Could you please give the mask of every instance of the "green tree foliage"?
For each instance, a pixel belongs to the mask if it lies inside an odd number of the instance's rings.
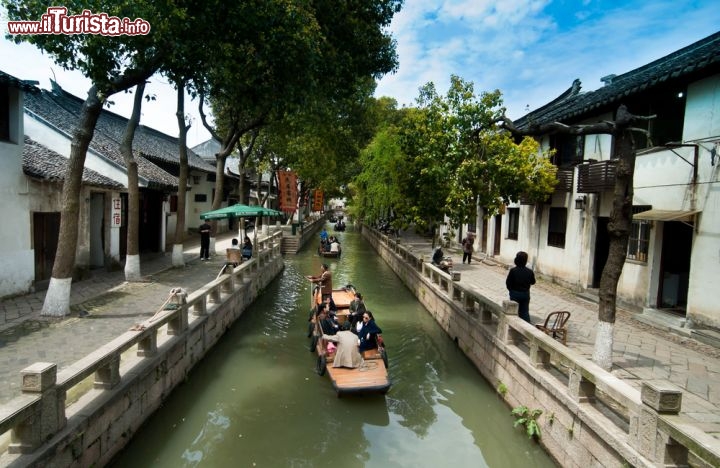
[[[413,223],[422,229],[434,228],[448,216],[453,226],[466,222],[476,215],[477,203],[486,208],[486,216],[495,213],[503,203],[519,199],[520,195],[539,201],[551,194],[555,183],[555,168],[540,151],[537,143],[529,138],[516,143],[508,132],[496,126],[504,113],[500,91],[475,95],[472,83],[452,75],[450,88],[443,97],[437,93],[434,84],[430,83],[421,88],[416,107],[386,113],[387,122],[363,155],[364,170],[353,186],[356,190],[354,203],[359,215],[372,219],[387,215],[377,204],[381,203],[385,210],[389,205],[401,224]],[[388,195],[387,184],[395,184],[399,194]]]

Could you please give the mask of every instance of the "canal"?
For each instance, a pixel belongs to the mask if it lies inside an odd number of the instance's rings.
[[[296,256],[287,256],[285,270],[264,292],[139,432],[112,465],[118,467],[152,466],[157,467],[431,467],[551,467],[556,466],[538,444],[527,438],[495,391],[417,301],[359,233],[349,231],[339,234],[343,249],[342,259],[322,259],[309,247]],[[389,371],[393,384],[387,395],[337,397],[328,378],[316,375],[314,354],[308,351],[307,324],[310,285],[303,275],[318,274],[323,260],[331,266],[335,287],[350,283],[360,290],[383,332],[389,356]]]

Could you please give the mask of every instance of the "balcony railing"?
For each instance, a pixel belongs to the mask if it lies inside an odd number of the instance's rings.
[[[558,183],[555,188],[555,193],[572,193],[573,189],[574,172],[574,168],[559,168],[557,171],[556,176]],[[519,202],[522,205],[533,205],[538,203],[526,195],[521,195]],[[541,202],[545,204],[550,204],[552,200],[551,195],[545,200]]]
[[[612,190],[615,184],[617,163],[616,159],[615,160],[586,163],[578,166],[578,184],[577,193],[599,193]]]
[[[562,193],[572,193],[573,189],[574,172],[574,168],[564,168],[562,169],[558,169],[556,175],[558,182],[555,188],[555,192]]]

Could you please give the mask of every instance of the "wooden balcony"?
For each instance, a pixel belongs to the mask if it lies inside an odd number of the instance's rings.
[[[572,193],[573,189],[574,172],[574,168],[564,168],[562,169],[558,168],[556,175],[558,182],[555,188],[555,193]],[[522,205],[533,205],[538,202],[532,200],[526,195],[521,195],[519,202]],[[550,196],[545,200],[541,202],[545,204],[550,204],[553,196]]]
[[[615,184],[617,161],[615,160],[604,161],[585,163],[578,166],[578,184],[577,193],[599,193],[612,190]]]
[[[572,193],[573,189],[574,172],[574,168],[559,168],[556,175],[558,182],[555,188],[555,193]]]

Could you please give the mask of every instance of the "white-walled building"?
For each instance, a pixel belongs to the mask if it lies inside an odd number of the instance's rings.
[[[3,198],[0,212],[6,221],[0,229],[0,297],[26,293],[50,277],[56,249],[61,205],[62,183],[70,152],[72,133],[79,118],[83,100],[71,95],[55,85],[51,91],[43,90],[0,71],[0,188]],[[81,191],[78,239],[74,277],[79,278],[88,268],[116,268],[125,258],[127,239],[127,171],[119,147],[128,120],[105,109],[101,113],[87,153]],[[146,127],[138,126],[133,144],[138,167],[140,191],[140,217],[139,242],[140,252],[162,252],[174,242],[179,168],[178,139]],[[186,231],[196,229],[200,223],[199,214],[210,209],[214,187],[214,168],[188,149],[190,171],[186,209]]]
[[[0,223],[0,297],[29,290],[34,279],[33,254],[29,233],[31,224],[28,208],[28,182],[23,173],[22,164],[22,155],[24,139],[23,108],[25,93],[34,91],[34,87],[0,71],[0,196],[2,200],[3,223]]]
[[[597,90],[583,93],[578,80],[561,96],[515,122],[520,128],[557,121],[569,124],[591,123],[612,119],[619,106],[624,103],[632,114],[644,116],[655,115],[646,125],[650,140],[639,134],[636,138],[637,155],[634,175],[633,224],[626,260],[618,287],[618,301],[644,309],[645,314],[672,314],[689,319],[685,326],[720,328],[720,305],[711,284],[720,274],[720,32],[663,58],[619,76],[611,75],[605,78],[606,85]],[[547,204],[529,205],[518,203],[508,206],[504,214],[478,221],[480,250],[509,264],[518,250],[528,251],[535,272],[579,290],[597,288],[608,253],[609,239],[607,228],[611,210],[615,173],[613,142],[609,135],[570,136],[564,135],[546,135],[541,138],[542,147],[555,149],[554,162],[558,167],[559,186]]]

